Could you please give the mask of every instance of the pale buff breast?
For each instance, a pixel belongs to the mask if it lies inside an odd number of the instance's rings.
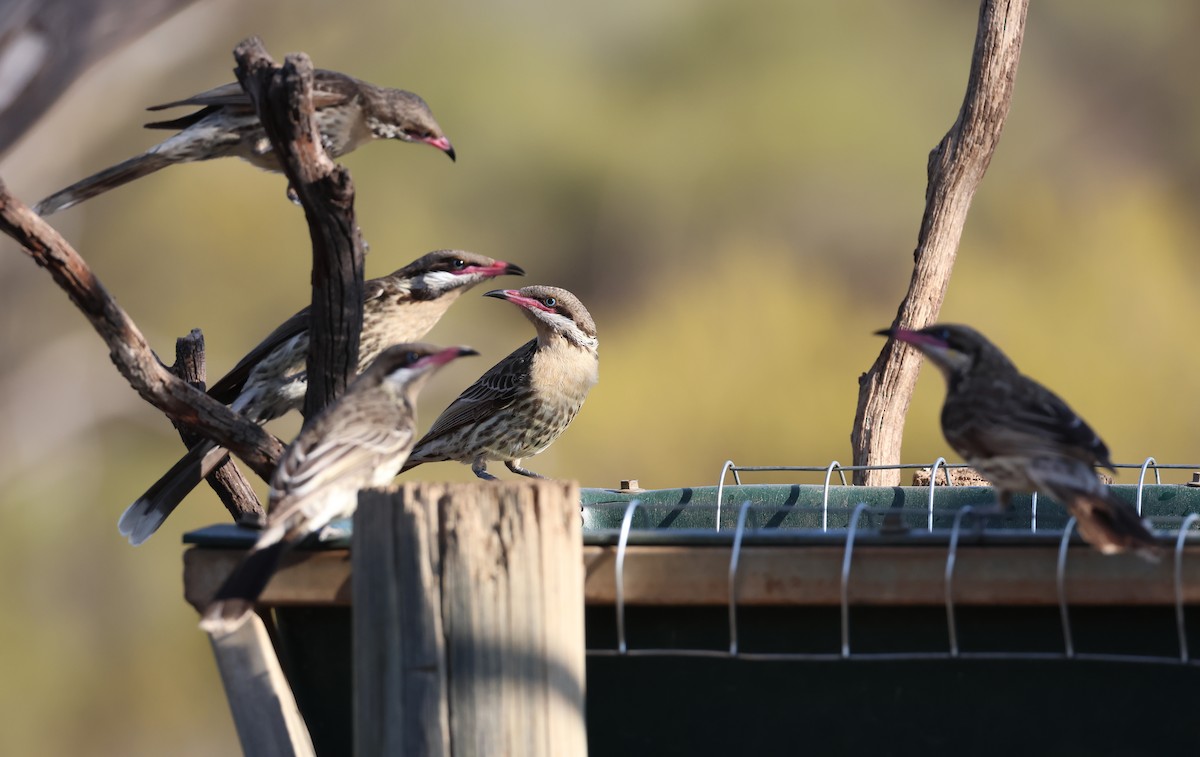
[[[551,349],[541,350],[534,357],[531,368],[531,385],[538,388],[537,399],[545,405],[558,408],[572,416],[583,403],[589,390],[598,382],[598,358],[595,352],[563,344]]]

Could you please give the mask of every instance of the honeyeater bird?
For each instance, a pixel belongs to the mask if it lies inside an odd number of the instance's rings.
[[[383,351],[347,389],[345,393],[310,420],[284,453],[270,483],[268,518],[262,534],[217,592],[204,613],[200,626],[211,633],[227,633],[239,627],[247,618],[286,551],[338,519],[349,517],[356,509],[359,490],[386,485],[394,477],[411,449],[415,435],[415,404],[419,391],[436,369],[461,356],[478,354],[467,347],[438,348],[425,343],[397,344]]]
[[[422,339],[462,293],[483,281],[502,275],[524,275],[519,266],[461,250],[440,250],[429,253],[389,275],[366,282],[362,330],[359,349],[359,372],[389,345]],[[281,325],[237,363],[233,369],[209,389],[208,394],[257,422],[265,423],[303,405],[306,389],[309,311],[306,307]],[[119,531],[136,546],[150,537],[185,496],[224,460],[228,451],[207,439],[192,447],[174,466],[124,512],[119,521]]]
[[[1135,551],[1149,559],[1158,559],[1156,538],[1134,509],[1100,480],[1094,468],[1098,465],[1113,470],[1108,448],[1092,428],[1057,395],[1024,374],[991,342],[969,326],[939,323],[916,331],[894,328],[876,332],[913,346],[927,357],[946,378],[947,391],[941,414],[941,427],[947,442],[994,486],[1001,509],[1007,509],[1014,492],[1043,492],[1064,506],[1076,519],[1081,537],[1105,554]]]
[[[494,479],[487,469],[488,461],[502,461],[513,473],[538,478],[543,477],[522,467],[522,461],[543,451],[562,434],[580,409],[591,387],[598,382],[598,360],[596,327],[589,312],[575,296],[564,289],[547,286],[530,286],[519,289],[489,291],[486,296],[504,299],[518,306],[535,327],[537,336],[495,365],[456,399],[440,415],[412,451],[403,470],[425,463],[455,460],[469,465],[479,478]]]
[[[199,107],[197,111],[177,119],[148,123],[145,128],[176,130],[178,132],[144,153],[86,178],[47,197],[35,206],[35,212],[45,217],[173,164],[236,156],[268,171],[282,171],[251,101],[239,83],[233,82],[181,100],[150,107],[151,111],[190,106]],[[340,157],[375,139],[388,139],[429,144],[455,159],[455,151],[422,98],[408,91],[378,86],[338,72],[318,69],[314,71],[313,106],[324,149],[331,158]]]

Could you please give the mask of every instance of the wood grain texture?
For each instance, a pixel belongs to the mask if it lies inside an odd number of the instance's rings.
[[[354,187],[348,170],[332,161],[324,151],[312,104],[313,65],[304,53],[288,55],[282,67],[276,65],[256,36],[241,42],[235,50],[237,78],[254,103],[266,133],[292,188],[304,210],[312,241],[313,285],[307,368],[308,386],[303,413],[308,419],[341,394],[356,372],[363,313],[365,250],[354,214]]]
[[[257,615],[252,615],[248,621],[231,634],[210,635],[210,640],[233,716],[243,754],[285,757],[308,757],[316,754],[306,726],[281,668],[265,626]]]
[[[231,458],[226,457],[206,479],[236,523],[251,520],[258,521],[265,517],[265,512],[248,480],[240,471]],[[193,329],[188,335],[177,339],[175,364],[170,368],[173,373],[200,391],[206,391],[206,363],[204,337],[200,329]],[[175,424],[185,445],[190,448],[204,438],[184,426]]]
[[[583,706],[584,687],[583,586],[578,486],[552,480],[495,484],[407,484],[391,493],[365,493],[360,500],[353,543],[356,724],[355,742],[357,754],[570,756],[587,754]]]
[[[739,573],[739,604],[761,606],[827,606],[839,604],[840,573],[844,552],[840,546],[745,546],[742,551]],[[632,545],[627,550],[625,600],[631,605],[725,605],[728,601],[729,548]],[[1047,606],[1057,605],[1055,572],[1057,545],[1023,546],[976,545],[965,542],[959,547],[954,596],[961,605],[1009,604]],[[855,546],[850,588],[853,602],[885,606],[940,605],[944,603],[945,547],[863,545]],[[1083,545],[1070,547],[1066,580],[1067,595],[1073,605],[1172,605],[1174,601],[1171,559],[1155,565],[1133,556],[1104,556]],[[261,598],[264,605],[351,605],[351,566],[347,549],[316,552],[297,551],[289,555]],[[242,551],[194,548],[185,553],[185,598],[198,609],[203,607],[240,558]],[[582,552],[585,600],[588,605],[611,605],[615,602],[614,547],[586,546]],[[1184,547],[1183,576],[1184,601],[1188,604],[1200,604],[1200,544]]]
[[[971,201],[990,163],[1009,110],[1023,38],[1029,0],[982,0],[966,94],[956,121],[929,156],[926,203],[914,256],[914,267],[909,286],[892,325],[916,330],[936,321],[945,296]],[[888,340],[869,370],[860,376],[858,403],[851,436],[854,465],[879,465],[899,463],[905,420],[921,362],[919,352]],[[854,484],[892,487],[900,483],[900,470],[855,471]]]

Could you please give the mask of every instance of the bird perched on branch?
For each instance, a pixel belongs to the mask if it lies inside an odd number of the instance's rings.
[[[179,130],[176,134],[140,155],[84,179],[43,199],[33,210],[44,217],[173,164],[227,157],[238,157],[268,171],[282,170],[250,99],[237,81],[184,99],[148,108],[152,111],[195,105],[201,109],[178,119],[148,123],[145,128]],[[331,158],[340,157],[375,139],[393,139],[430,144],[455,159],[455,151],[422,98],[413,93],[398,89],[380,87],[338,72],[318,69],[314,71],[313,106],[324,149]]]
[[[391,481],[411,450],[415,436],[415,405],[418,392],[435,370],[459,357],[479,354],[469,347],[440,348],[417,343],[390,346],[349,386],[344,394],[309,421],[285,452],[270,482],[268,521],[260,537],[218,591],[203,616],[200,626],[211,633],[227,633],[239,627],[248,616],[286,551],[339,518],[349,517],[356,508],[359,489],[382,486]]]
[[[482,281],[503,275],[524,275],[519,266],[462,250],[440,250],[429,253],[389,275],[366,281],[362,330],[359,349],[359,372],[389,345],[422,339],[460,295]],[[208,394],[261,424],[302,407],[307,388],[306,363],[309,340],[309,308],[305,308],[282,324],[209,389]],[[188,453],[124,512],[118,523],[119,531],[135,546],[147,540],[193,488],[226,459],[227,450],[207,439],[189,449]]]
[[[1150,530],[1134,509],[1102,483],[1094,469],[1097,464],[1114,471],[1107,446],[1084,420],[1054,393],[1019,372],[1015,365],[995,346],[975,330],[961,325],[932,325],[918,331],[896,328],[875,332],[906,343],[923,353],[944,375],[948,388],[941,414],[941,428],[948,443],[994,485],[1000,507],[1007,510],[1013,493],[1041,491],[1063,505],[1076,520],[1082,537],[1105,555],[1133,550],[1150,559],[1157,559],[1157,544]]]
[[[485,294],[514,303],[533,324],[538,335],[495,365],[446,408],[416,445],[403,470],[425,463],[454,460],[470,465],[478,478],[495,479],[487,470],[488,461],[502,461],[510,471],[528,477],[545,478],[522,467],[523,459],[542,453],[564,431],[580,409],[591,387],[598,382],[598,343],[594,321],[582,303],[567,290],[547,286],[530,286],[515,290],[494,290]]]

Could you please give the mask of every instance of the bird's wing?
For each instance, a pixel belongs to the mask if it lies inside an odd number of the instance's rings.
[[[205,107],[210,106],[229,106],[250,108],[252,104],[249,97],[238,82],[231,82],[182,99],[148,107],[147,110],[156,111],[178,107],[189,106]]]
[[[147,110],[156,111],[185,106],[207,107],[211,106],[241,108],[251,109],[252,102],[240,84],[234,81],[182,99],[148,107]],[[313,95],[314,108],[322,108],[343,103],[358,93],[357,81],[343,74],[318,69],[314,74]]]
[[[1016,427],[1027,433],[1034,434],[1047,443],[1053,444],[1058,452],[1067,454],[1089,464],[1097,463],[1112,468],[1108,448],[1093,429],[1057,395],[1030,379],[1022,394],[1022,401],[1018,404],[1011,420]]]
[[[249,375],[258,363],[283,343],[308,329],[310,308],[306,307],[285,321],[249,352],[226,374],[207,391],[209,395],[226,404],[231,403],[242,390]]]
[[[992,382],[976,391],[972,401],[948,402],[943,411],[942,424],[944,433],[951,445],[968,459],[1018,455],[1027,456],[1042,455],[1071,457],[1089,465],[1098,463],[1107,467],[1111,465],[1107,448],[1091,427],[1054,393],[1024,376],[1014,376]]]
[[[226,404],[231,403],[243,389],[245,382],[257,364],[280,345],[309,328],[310,307],[305,307],[285,321],[249,352],[226,374],[208,390],[209,395]],[[364,285],[364,303],[384,296],[387,291],[384,281],[385,277],[367,280]]]
[[[537,344],[536,338],[522,346],[491,368],[461,394],[435,421],[422,441],[440,436],[480,421],[492,415],[497,411],[511,404],[520,396],[523,385],[527,382]]]
[[[287,451],[272,479],[270,497],[272,504],[302,500],[321,488],[342,483],[355,488],[370,485],[380,467],[392,467],[391,474],[395,475],[412,445],[415,434],[410,414],[407,421],[398,415],[396,424],[378,423],[379,419],[367,411],[357,423],[351,422],[339,428],[335,435],[319,433],[323,429],[314,429],[315,433],[303,434]]]

